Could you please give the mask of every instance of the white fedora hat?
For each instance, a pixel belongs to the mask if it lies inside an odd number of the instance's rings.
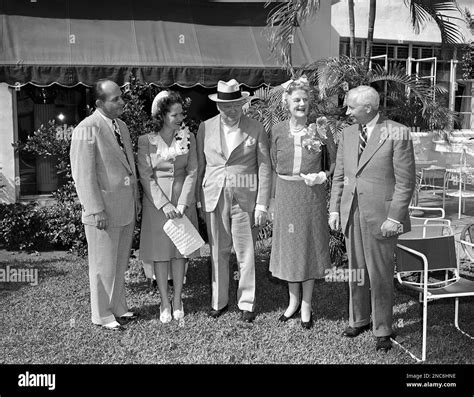
[[[241,91],[239,83],[234,79],[232,79],[227,82],[220,80],[217,87],[217,94],[212,94],[207,96],[213,101],[218,102],[233,102],[248,98],[250,95],[250,93]]]

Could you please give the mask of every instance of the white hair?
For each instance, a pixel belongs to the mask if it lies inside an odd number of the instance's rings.
[[[285,90],[282,95],[282,103],[284,108],[288,108],[288,99],[294,91],[299,90],[303,90],[309,95],[310,91],[310,87],[309,82],[304,74],[303,76],[296,80],[290,80],[283,84],[282,85]]]
[[[364,105],[369,104],[376,111],[379,107],[380,101],[380,97],[377,91],[373,87],[369,86],[362,85],[352,89],[348,92],[348,96],[350,95],[354,95],[359,103]]]

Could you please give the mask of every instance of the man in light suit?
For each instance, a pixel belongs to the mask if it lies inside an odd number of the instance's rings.
[[[242,312],[241,321],[252,322],[255,317],[255,269],[254,246],[259,227],[265,223],[271,188],[271,167],[268,140],[262,124],[243,115],[242,107],[249,96],[249,92],[241,92],[239,83],[233,79],[227,82],[218,81],[217,94],[209,95],[210,99],[216,102],[220,114],[202,123],[199,128],[197,135],[198,169],[198,207],[204,210],[211,250],[212,274],[212,305],[209,316],[217,318],[227,310],[229,297],[229,260],[233,245],[239,269],[237,294],[238,306]]]
[[[413,146],[408,129],[399,123],[386,119],[378,113],[379,96],[374,88],[367,86],[360,86],[349,91],[346,98],[347,112],[357,123],[346,128],[343,132],[339,144],[331,194],[329,224],[332,229],[337,229],[340,222],[346,239],[350,275],[357,274],[356,280],[349,279],[350,300],[349,305],[349,325],[342,334],[347,337],[355,337],[370,328],[371,314],[372,310],[373,332],[376,338],[376,350],[388,351],[391,347],[393,298],[394,254],[398,233],[410,231],[408,207],[415,187],[415,166]]]
[[[130,136],[125,123],[117,118],[123,113],[124,105],[120,88],[115,82],[108,80],[99,80],[94,87],[97,110],[90,116],[85,119],[73,130],[70,153],[72,174],[82,209],[82,219],[88,244],[88,251],[92,322],[110,330],[123,330],[123,323],[137,318],[137,314],[129,311],[126,303],[124,275],[128,265],[136,216],[140,210],[140,204],[136,171]]]

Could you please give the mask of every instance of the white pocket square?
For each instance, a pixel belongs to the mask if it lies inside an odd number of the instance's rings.
[[[250,137],[246,140],[245,145],[247,146],[251,146],[255,144],[256,143],[256,139],[251,137]]]

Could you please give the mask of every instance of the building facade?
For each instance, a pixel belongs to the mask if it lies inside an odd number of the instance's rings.
[[[132,72],[145,82],[182,91],[193,99],[192,111],[197,118],[207,119],[210,104],[206,95],[214,92],[218,81],[236,78],[248,90],[280,84],[290,77],[280,68],[269,50],[265,27],[269,9],[264,7],[265,2],[256,0],[196,0],[192,2],[181,0],[146,0],[117,2],[104,0],[100,8],[91,0],[68,2],[69,7],[60,8],[54,0],[30,1],[7,0],[2,2],[3,34],[0,38],[0,194],[0,202],[47,198],[62,183],[55,170],[54,159],[16,152],[12,144],[23,141],[43,124],[54,119],[58,125],[76,125],[93,106],[90,87],[97,78],[109,77],[124,86]],[[407,69],[446,87],[452,91],[452,108],[465,114],[460,128],[473,129],[473,80],[463,79],[456,50],[441,48],[439,30],[432,22],[419,34],[415,34],[410,26],[409,12],[402,0],[378,0],[372,61],[387,66],[395,62],[405,63]],[[292,46],[293,65],[298,66],[328,57],[349,53],[348,0],[323,0],[315,17],[297,29]],[[365,53],[369,1],[355,0],[356,37],[357,57]],[[468,41],[473,39],[472,33],[462,21],[456,21]],[[461,0],[460,7],[470,7],[470,0]]]

